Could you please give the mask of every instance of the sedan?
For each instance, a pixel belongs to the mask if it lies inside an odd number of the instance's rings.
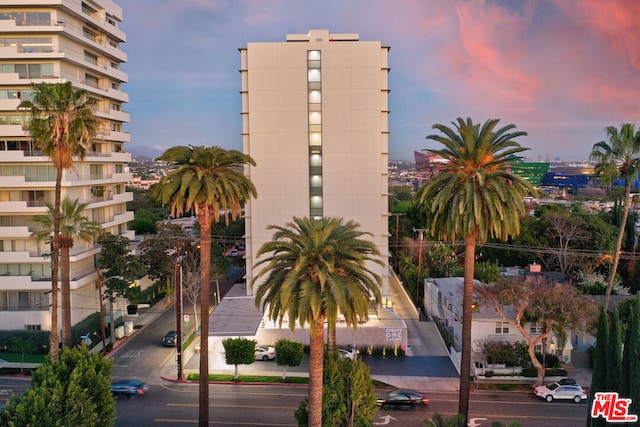
[[[175,331],[170,331],[163,337],[162,341],[164,346],[176,347],[177,343],[177,332]]]
[[[272,347],[256,347],[255,350],[255,359],[257,360],[261,360],[265,361],[274,359],[275,357],[275,349]]]
[[[395,407],[412,409],[416,406],[429,404],[429,399],[424,394],[413,390],[403,389],[397,389],[387,392],[382,398],[378,398],[377,403],[382,409],[387,408],[393,408]]]
[[[579,403],[583,400],[587,399],[587,395],[580,385],[561,385],[554,383],[548,386],[542,385],[534,388],[534,394],[540,398],[544,399],[548,402],[552,402],[554,400],[572,400],[576,403]]]
[[[340,359],[345,359],[353,360],[357,359],[358,355],[358,353],[356,349],[339,349],[339,355]]]
[[[140,381],[136,380],[119,380],[111,383],[111,390],[114,396],[123,395],[130,398],[136,395],[141,395],[145,394],[148,388],[146,384]]]

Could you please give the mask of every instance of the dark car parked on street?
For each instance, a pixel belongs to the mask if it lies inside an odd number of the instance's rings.
[[[111,391],[114,396],[122,395],[128,398],[130,398],[136,395],[141,395],[145,394],[148,388],[146,384],[140,381],[136,380],[119,380],[111,383]]]
[[[418,405],[425,405],[429,403],[429,399],[422,393],[413,390],[403,389],[397,389],[387,392],[382,398],[378,398],[377,403],[382,409],[389,408],[403,408],[412,409]]]
[[[176,347],[177,343],[177,332],[175,331],[170,331],[163,337],[162,341],[164,346]]]

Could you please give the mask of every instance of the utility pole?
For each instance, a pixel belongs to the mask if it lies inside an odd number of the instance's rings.
[[[416,300],[419,308],[422,306],[422,302],[420,299],[421,292],[420,291],[421,286],[423,286],[421,277],[422,273],[422,255],[423,247],[424,233],[428,230],[424,229],[418,229],[414,228],[413,231],[415,232],[419,232],[419,244],[418,267],[418,273],[416,295]]]
[[[177,335],[176,339],[177,359],[177,380],[183,380],[182,351],[183,342],[182,337],[182,273],[180,241],[178,239],[176,250],[176,281],[175,279],[176,287],[176,329]]]
[[[397,267],[398,256],[399,248],[399,219],[400,217],[406,215],[402,213],[392,213],[391,215],[395,216],[396,220],[395,231],[395,239],[394,256],[396,267]]]
[[[98,266],[97,271],[97,283],[99,294],[100,319],[101,325],[101,330],[102,348],[103,356],[106,355],[106,341],[105,337],[106,333],[105,328],[105,317],[103,299],[102,289],[101,274],[101,270]]]

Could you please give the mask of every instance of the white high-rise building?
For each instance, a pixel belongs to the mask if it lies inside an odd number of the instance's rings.
[[[28,119],[28,114],[16,107],[29,98],[34,83],[72,82],[75,88],[86,90],[95,101],[95,113],[102,121],[99,135],[88,149],[85,161],[76,161],[73,169],[64,171],[61,196],[90,203],[85,212],[90,219],[100,222],[106,231],[133,239],[133,231],[127,231],[127,222],[133,219],[133,212],[126,212],[126,202],[132,200],[132,193],[125,193],[125,185],[132,177],[124,169],[131,156],[123,150],[130,137],[122,126],[130,120],[124,108],[129,99],[122,86],[127,82],[127,74],[120,69],[128,56],[120,49],[127,37],[119,27],[123,17],[121,8],[110,0],[3,0],[0,4],[0,329],[50,330],[50,315],[51,263],[45,255],[50,251],[48,245],[37,246],[29,236],[34,229],[30,220],[33,215],[47,213],[45,202],[53,203],[56,172],[50,161],[34,145],[23,125]],[[100,248],[77,239],[71,251],[72,325],[97,311],[99,306],[95,257]]]
[[[253,270],[258,249],[272,237],[273,230],[267,230],[268,225],[284,225],[295,217],[340,217],[357,222],[362,230],[372,234],[366,237],[378,246],[384,266],[368,266],[383,278],[382,294],[388,296],[388,219],[388,93],[388,48],[377,41],[359,41],[359,34],[333,34],[326,30],[312,30],[306,34],[288,34],[285,42],[255,42],[240,50],[241,55],[243,150],[256,161],[257,166],[248,168],[247,173],[257,189],[258,197],[250,200],[246,207],[246,231],[247,291],[250,296],[254,292],[250,285],[257,272]]]

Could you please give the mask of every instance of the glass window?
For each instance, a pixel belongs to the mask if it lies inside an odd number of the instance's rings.
[[[507,322],[496,322],[496,326],[495,331],[496,334],[508,334],[509,332],[509,323]]]

